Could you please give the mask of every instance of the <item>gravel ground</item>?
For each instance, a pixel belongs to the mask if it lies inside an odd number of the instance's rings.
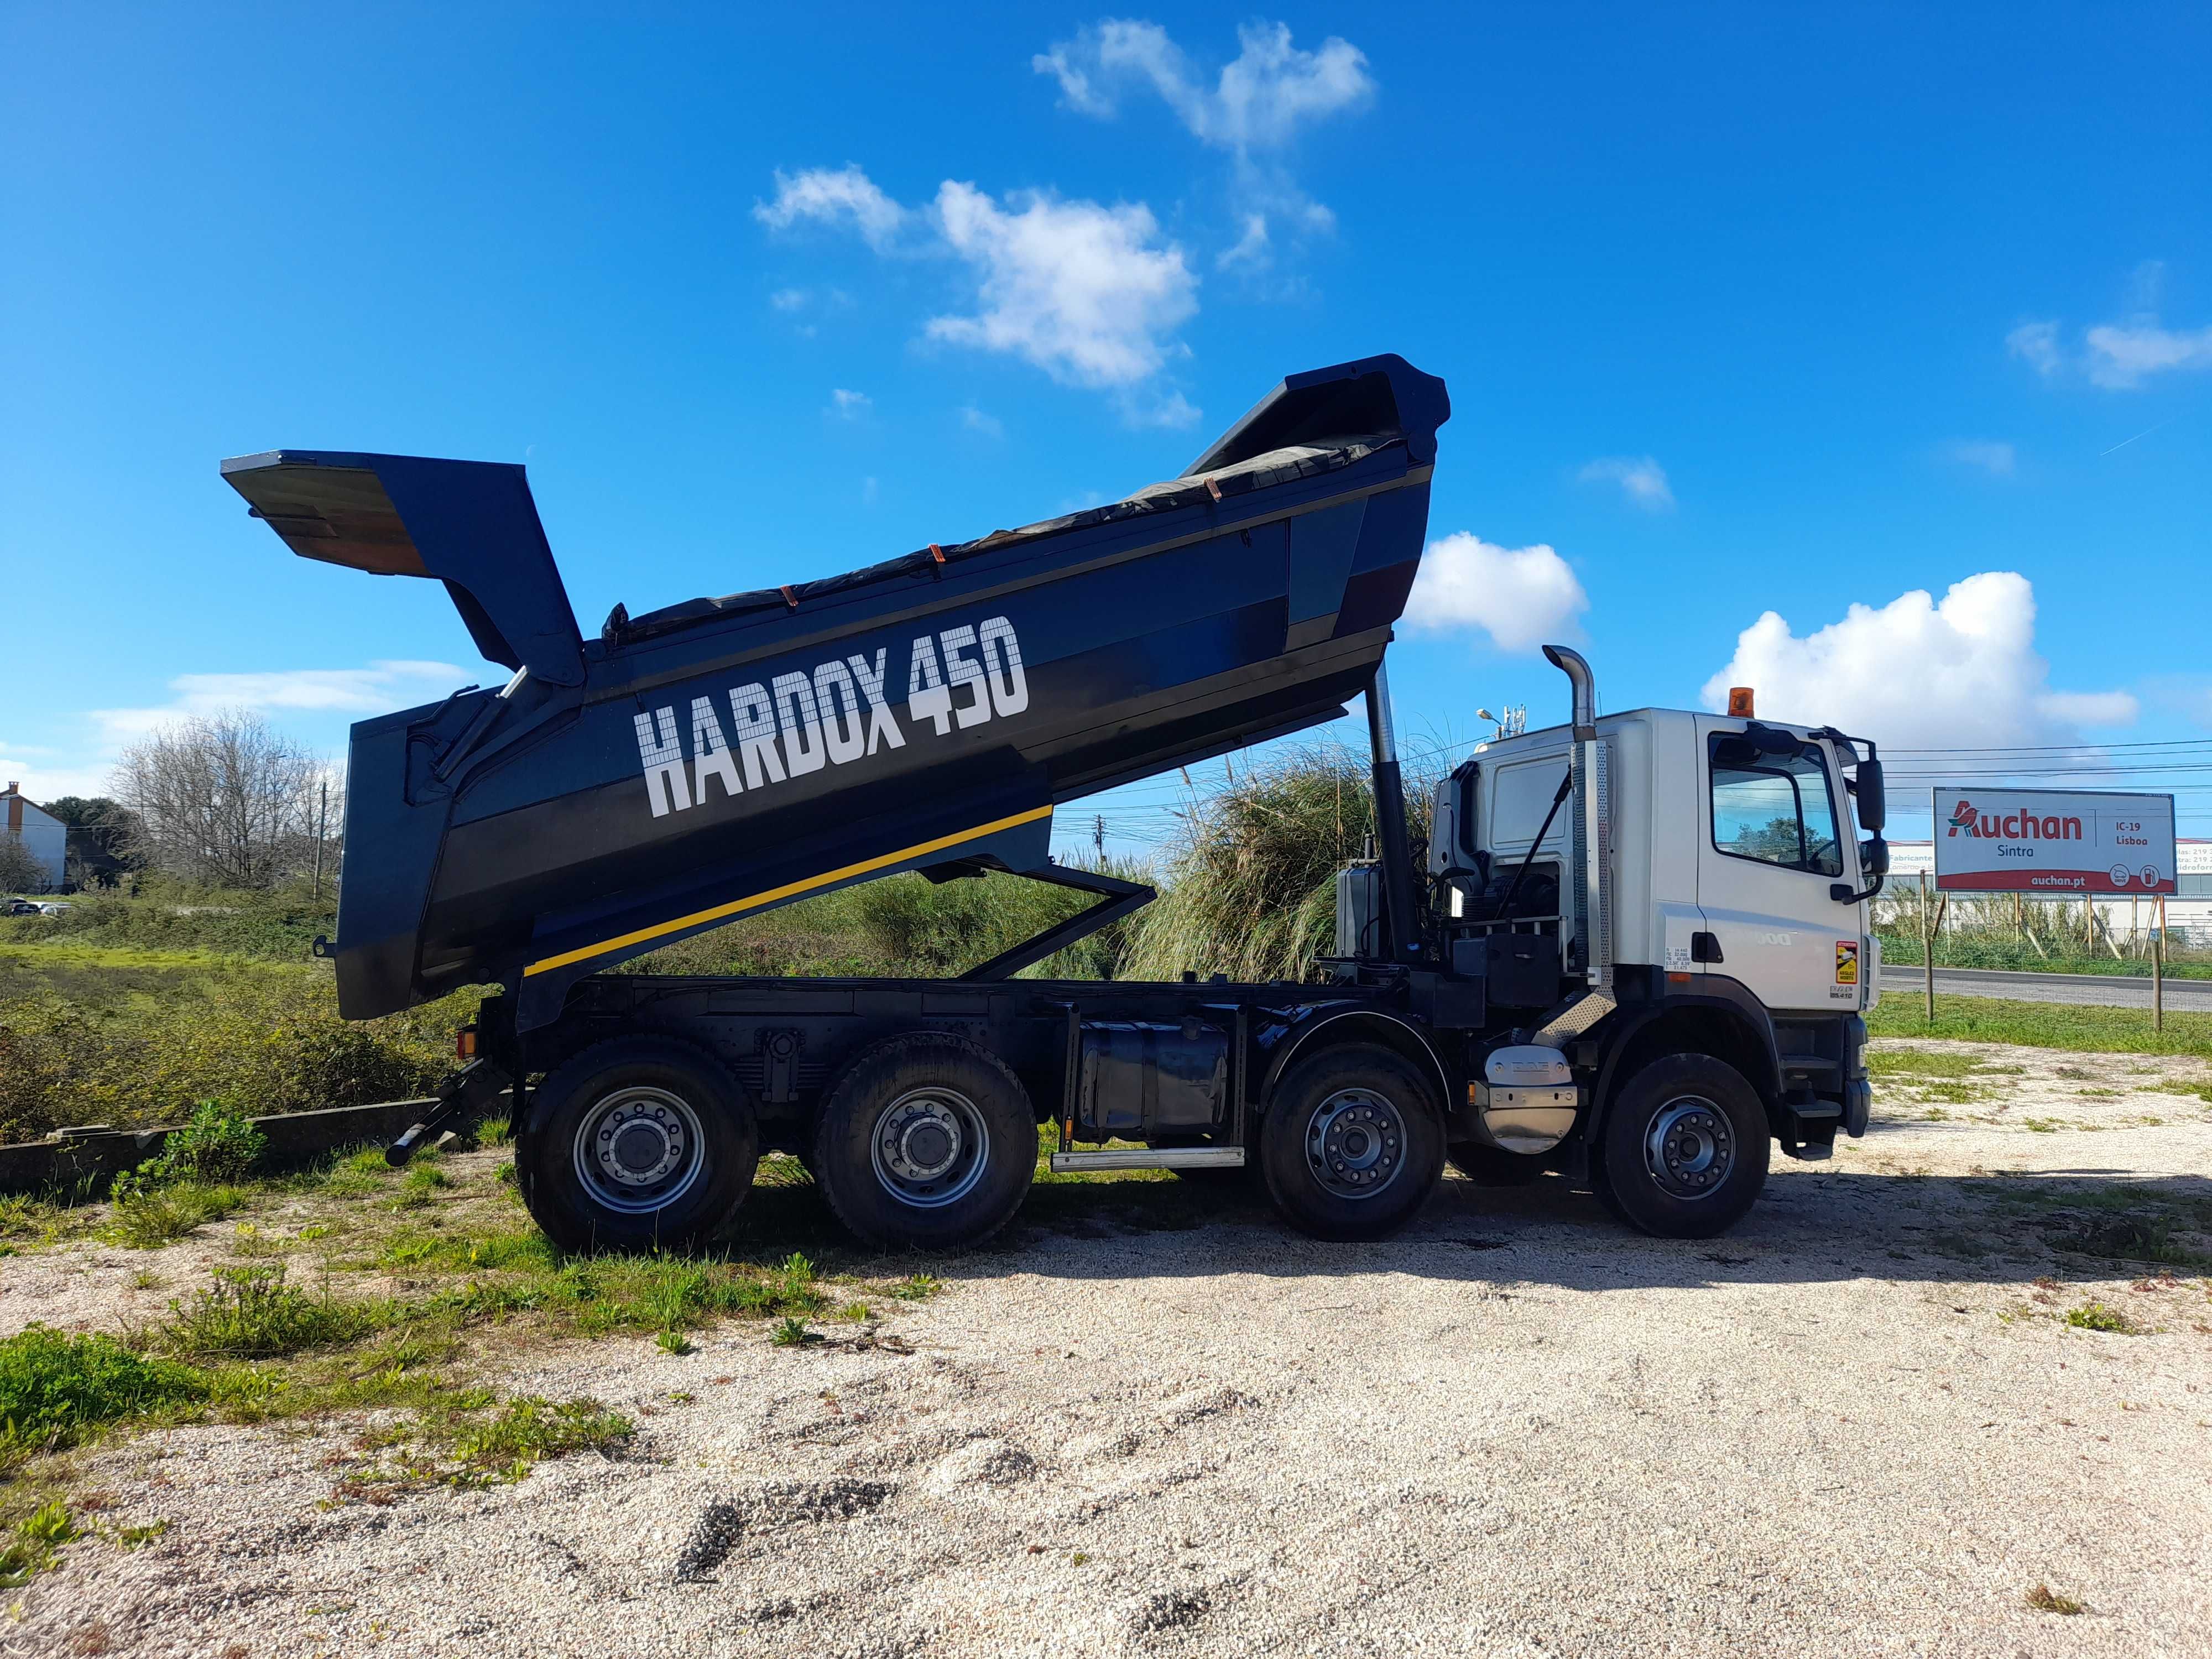
[[[1322,1246],[1243,1209],[1234,1224],[1141,1234],[1079,1220],[941,1266],[948,1290],[890,1322],[912,1350],[771,1346],[759,1326],[728,1325],[681,1357],[629,1338],[568,1345],[521,1359],[502,1384],[555,1397],[590,1394],[638,1419],[629,1455],[548,1462],[519,1486],[341,1502],[324,1460],[349,1444],[341,1429],[179,1429],[98,1453],[82,1479],[114,1494],[113,1521],[170,1526],[137,1552],[80,1542],[0,1620],[5,1654],[1021,1655],[2212,1654],[2212,1299],[2206,1282],[2051,1254],[2046,1199],[2149,1178],[2179,1203],[2212,1204],[2212,1107],[2172,1088],[2204,1081],[2203,1064],[1932,1044],[2021,1071],[1884,1092],[1876,1130],[1822,1166],[1778,1162],[1764,1201],[1724,1240],[1676,1243],[1629,1237],[1558,1181],[1501,1192],[1452,1179],[1407,1235],[1377,1246]],[[5,1324],[62,1309],[118,1323],[133,1293],[110,1252],[86,1246],[0,1263]],[[2124,1310],[2148,1334],[2074,1329],[2060,1316],[2093,1297]],[[2073,1618],[2030,1610],[2023,1596],[2039,1583],[2087,1604]]]

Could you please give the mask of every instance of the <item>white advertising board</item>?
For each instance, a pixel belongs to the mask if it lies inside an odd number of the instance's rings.
[[[2173,797],[2104,792],[1937,787],[1933,792],[1935,887],[1942,891],[2001,891],[2046,895],[2171,895],[2176,891],[2177,861]]]

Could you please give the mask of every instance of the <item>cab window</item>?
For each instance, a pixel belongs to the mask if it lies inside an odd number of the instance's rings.
[[[1709,740],[1713,842],[1722,854],[1830,877],[1841,876],[1842,866],[1836,817],[1821,750],[1807,744],[1793,753],[1778,755],[1759,751],[1742,737],[1715,732]]]

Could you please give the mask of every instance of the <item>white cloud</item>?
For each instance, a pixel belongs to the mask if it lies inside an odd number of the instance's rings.
[[[1673,509],[1675,503],[1665,471],[1654,458],[1649,456],[1600,458],[1583,465],[1578,475],[1580,482],[1618,484],[1628,501],[1646,511],[1659,512]]]
[[[963,406],[959,411],[963,428],[995,440],[1003,436],[1005,429],[1002,422],[972,404]]]
[[[978,279],[975,313],[933,318],[926,327],[931,338],[1019,356],[1066,384],[1106,389],[1129,388],[1157,374],[1174,350],[1171,331],[1195,313],[1197,278],[1174,243],[1160,244],[1157,221],[1143,204],[1106,206],[1033,191],[1010,193],[1004,207],[972,185],[948,180],[940,187],[933,213],[948,246],[970,266]]]
[[[872,409],[872,401],[869,395],[860,392],[836,387],[832,392],[833,405],[827,412],[848,421],[859,419]]]
[[[772,229],[786,229],[804,219],[833,226],[849,222],[869,244],[881,252],[891,248],[908,213],[873,183],[856,163],[841,169],[815,168],[788,175],[779,170],[775,173],[776,192],[773,201],[755,204],[754,216]]]
[[[2086,337],[2087,375],[2098,386],[2112,389],[2134,389],[2152,375],[2171,371],[2212,368],[2212,325],[2192,331],[2170,331],[2160,325],[2154,318],[2143,317],[2124,325],[2100,325],[2088,329]]]
[[[2044,320],[2021,325],[2008,334],[2005,343],[2010,354],[2025,361],[2040,374],[2048,379],[2057,373],[2063,362],[2057,343],[2059,329],[2056,320]]]
[[[361,668],[184,674],[168,682],[175,697],[167,704],[148,708],[94,709],[89,715],[110,745],[132,741],[160,726],[182,718],[240,708],[263,714],[336,713],[369,715],[386,713],[451,690],[468,679],[466,670],[434,661],[384,660]]]
[[[804,289],[788,288],[770,294],[769,303],[773,309],[785,313],[793,313],[803,309],[808,303],[809,296]]]
[[[1330,37],[1314,52],[1297,49],[1286,23],[1250,23],[1239,27],[1240,52],[1211,87],[1160,25],[1130,20],[1107,20],[1032,58],[1033,70],[1055,77],[1069,108],[1104,119],[1117,113],[1116,94],[1130,86],[1149,86],[1200,142],[1240,153],[1287,146],[1302,126],[1364,106],[1376,91],[1364,54],[1340,37]]]
[[[2075,369],[2094,384],[2110,390],[2132,390],[2162,373],[2212,368],[2212,325],[2191,330],[2167,329],[2155,310],[2164,276],[2162,263],[2153,260],[2138,268],[2130,284],[2133,308],[2125,320],[2096,325],[2085,330],[2078,354],[2069,354],[2062,343],[2062,329],[2056,319],[2024,323],[2007,335],[2007,348],[2048,380]]]
[[[1015,191],[999,200],[969,183],[947,179],[927,208],[908,209],[888,198],[856,165],[840,171],[776,174],[777,199],[755,210],[763,222],[779,228],[805,218],[852,226],[878,252],[954,258],[965,265],[973,280],[973,310],[928,319],[924,333],[934,341],[1020,356],[1064,384],[1111,392],[1133,424],[1186,425],[1199,414],[1178,392],[1146,387],[1171,358],[1188,355],[1173,331],[1196,312],[1199,278],[1145,204],[1063,199],[1048,191]],[[839,410],[852,413],[848,393],[839,392]]]
[[[1234,157],[1231,191],[1237,240],[1215,257],[1216,268],[1255,277],[1273,265],[1272,231],[1314,235],[1334,234],[1334,213],[1304,195],[1281,160],[1303,129],[1369,105],[1376,89],[1364,53],[1340,37],[1330,37],[1315,52],[1297,48],[1287,24],[1255,22],[1239,27],[1239,55],[1210,81],[1158,24],[1129,20],[1106,20],[1032,58],[1033,70],[1056,79],[1067,107],[1102,120],[1118,115],[1120,95],[1134,88],[1155,93],[1194,137]]]
[[[1263,212],[1253,211],[1243,215],[1243,234],[1237,242],[1218,255],[1215,262],[1217,270],[1226,270],[1241,264],[1255,269],[1264,268],[1272,258],[1267,216]]]
[[[1486,542],[1470,532],[1459,532],[1429,544],[1407,604],[1404,619],[1411,629],[1437,632],[1473,628],[1486,633],[1498,649],[1516,653],[1532,652],[1542,644],[1579,637],[1578,617],[1589,607],[1587,594],[1568,563],[1547,544],[1512,550]]]
[[[2047,664],[2034,647],[2035,603],[2031,583],[2015,572],[1985,572],[1952,585],[1940,604],[1924,589],[1907,592],[1879,609],[1853,603],[1844,618],[1800,638],[1779,614],[1768,611],[1740,635],[1733,659],[1701,689],[1705,707],[1723,709],[1729,686],[1753,687],[1761,714],[1795,723],[1834,724],[1887,746],[1951,749],[2075,741],[2081,726],[2124,726],[2137,718],[2137,700],[2127,691],[2077,692],[2050,689]]]
[[[1993,441],[1962,440],[1946,444],[1942,452],[1945,459],[1957,465],[1978,468],[1996,476],[2009,476],[2014,471],[2016,458],[2014,447],[2008,442]]]

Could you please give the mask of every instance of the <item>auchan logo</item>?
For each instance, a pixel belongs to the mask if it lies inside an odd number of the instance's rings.
[[[2025,811],[1994,814],[1980,812],[1971,801],[1962,798],[1955,805],[1947,829],[1947,837],[1965,835],[1973,837],[2018,841],[2034,840],[2066,841],[2083,839],[2082,820],[2075,817],[2041,816]]]

